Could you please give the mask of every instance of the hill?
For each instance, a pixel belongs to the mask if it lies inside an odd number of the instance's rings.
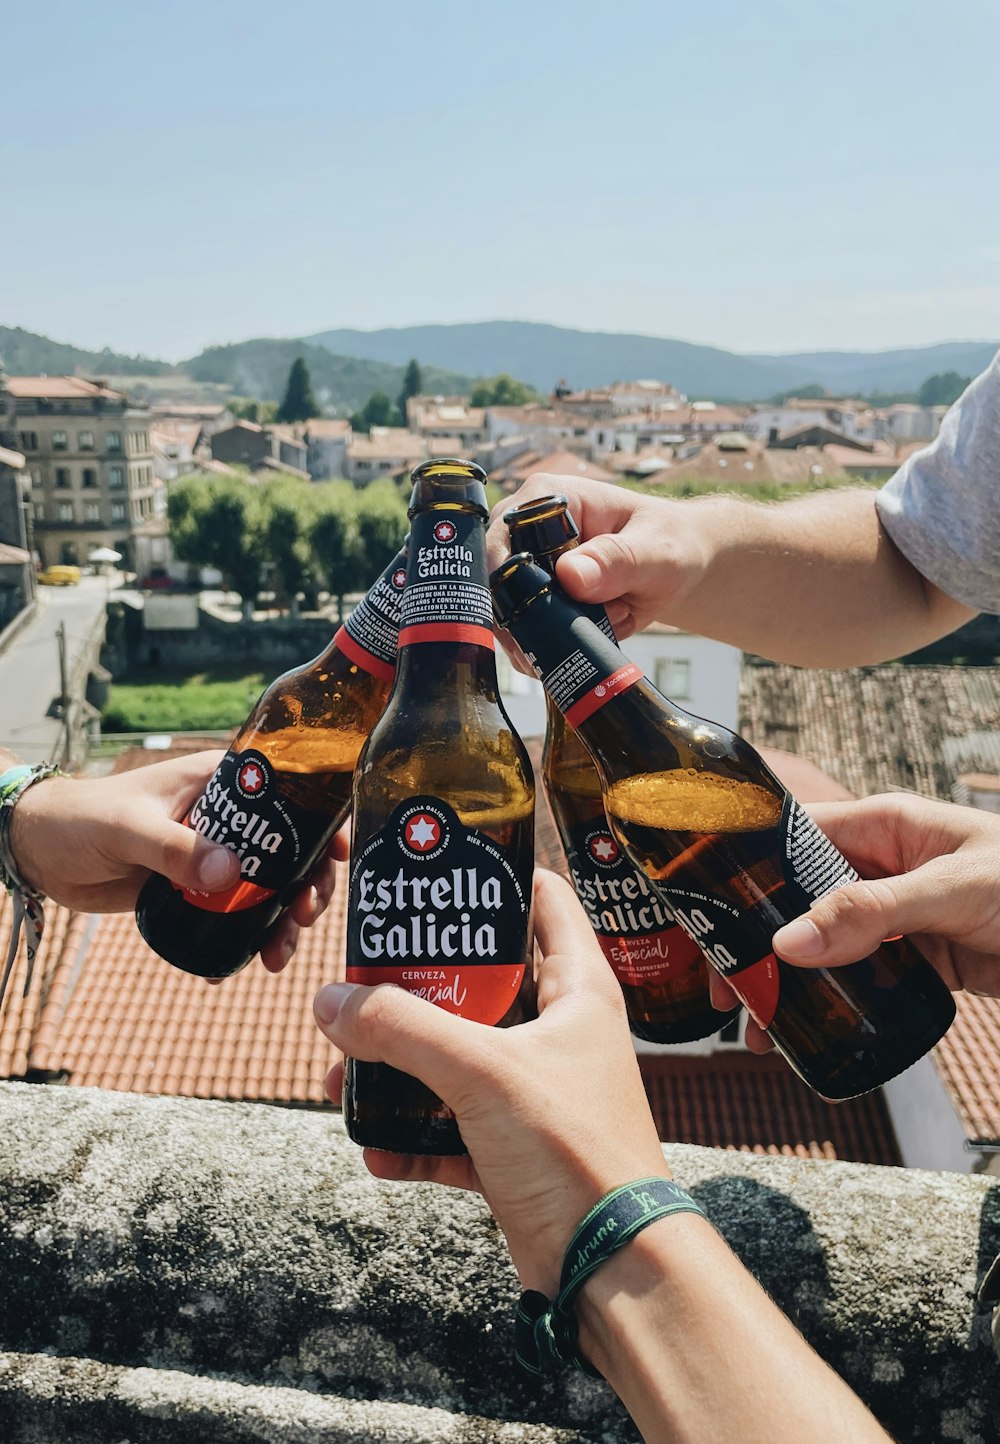
[[[399,364],[341,354],[332,354],[328,349],[299,340],[257,339],[231,345],[211,347],[178,367],[197,382],[224,383],[235,394],[266,400],[281,400],[291,364],[300,355],[306,360],[317,401],[328,411],[346,415],[360,408],[374,391],[381,390],[395,401],[402,388],[406,362],[416,353],[408,353]],[[468,394],[476,378],[431,365],[424,366],[420,357],[426,389],[447,394]]]
[[[0,326],[0,360],[10,375],[74,374],[78,371],[97,377],[140,375],[161,375],[173,369],[169,363],[140,356],[128,356],[107,349],[97,352],[79,348],[15,327]]]
[[[508,371],[546,393],[561,376],[576,387],[608,385],[612,381],[647,377],[670,381],[689,396],[720,399],[758,400],[798,385],[818,383],[835,393],[914,390],[930,375],[951,369],[970,376],[984,368],[997,348],[997,343],[971,342],[877,352],[825,352],[767,355],[747,355],[675,340],[624,333],[588,332],[529,322],[496,321],[455,325],[436,325],[363,331],[343,329],[320,332],[306,339],[338,353],[399,364],[414,354],[428,364],[453,367],[470,376]]]

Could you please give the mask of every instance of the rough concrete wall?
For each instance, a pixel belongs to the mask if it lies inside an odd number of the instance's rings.
[[[369,1178],[333,1114],[0,1084],[0,1258],[0,1437],[12,1444],[95,1444],[126,1439],[131,1444],[313,1444],[368,1440],[561,1444],[576,1439],[613,1444],[636,1436],[607,1388],[577,1376],[540,1387],[512,1372],[510,1319],[517,1286],[496,1227],[479,1199],[429,1186],[388,1185]],[[675,1171],[802,1330],[869,1401],[899,1440],[991,1444],[1000,1418],[1000,1376],[985,1319],[974,1315],[973,1288],[1000,1244],[1000,1185],[983,1178],[770,1158],[678,1147],[669,1150]]]

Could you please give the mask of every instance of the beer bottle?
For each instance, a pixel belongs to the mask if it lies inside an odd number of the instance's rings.
[[[639,1038],[662,1045],[700,1039],[720,1030],[728,1016],[713,1008],[709,994],[707,965],[699,948],[669,916],[663,900],[610,832],[604,810],[600,778],[589,752],[573,732],[547,693],[547,722],[543,758],[543,780],[576,891],[608,961],[622,988],[631,1030]],[[564,495],[554,495],[513,508],[504,514],[513,552],[527,551],[553,577],[557,558],[578,544],[578,532]],[[616,638],[603,606],[580,606],[613,643]]]
[[[156,873],[147,880],[137,900],[136,922],[143,937],[158,954],[177,967],[203,977],[222,978],[241,970],[259,949],[266,933],[290,904],[297,889],[349,812],[352,774],[360,749],[385,704],[393,680],[400,604],[406,575],[404,546],[317,659],[281,675],[263,693],[187,818],[188,825],[234,852],[241,861],[241,877],[229,890],[211,894],[180,887]]]
[[[416,467],[410,512],[411,528],[396,677],[389,703],[362,752],[355,774],[347,946],[347,979],[362,984],[394,983],[458,1015],[489,1025],[510,1026],[534,1014],[529,922],[532,881],[534,785],[530,761],[499,700],[485,556],[485,473],[471,462],[437,460]],[[453,1114],[422,1083],[387,1065],[347,1059],[343,1111],[349,1135],[360,1144],[403,1153],[456,1154],[465,1151]]]
[[[858,876],[746,741],[722,727],[687,714],[663,698],[635,666],[557,587],[529,555],[511,558],[492,575],[496,614],[516,639],[555,702],[590,751],[601,775],[607,817],[617,838],[655,884],[672,913],[731,986],[800,1077],[824,1097],[837,1101],[875,1088],[911,1065],[941,1038],[955,1016],[954,1001],[938,974],[907,940],[886,942],[865,958],[836,969],[798,969],[775,957],[770,940],[779,927],[808,910],[811,902]]]

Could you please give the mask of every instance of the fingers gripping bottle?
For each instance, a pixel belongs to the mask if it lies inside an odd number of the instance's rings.
[[[548,692],[593,756],[603,783],[605,811],[616,837],[655,885],[676,918],[729,983],[801,1078],[828,1100],[845,1099],[873,1089],[910,1066],[940,1039],[955,1016],[953,999],[936,971],[907,940],[884,943],[869,956],[837,969],[797,969],[774,956],[773,933],[828,892],[857,876],[747,742],[723,727],[689,715],[663,698],[635,666],[558,588],[528,555],[519,555],[500,568],[492,576],[496,613],[531,661]]]
[[[566,855],[573,884],[603,950],[621,986],[632,1032],[639,1038],[661,1045],[701,1039],[718,1031],[729,1017],[710,1004],[707,965],[700,949],[670,917],[664,901],[611,832],[605,815],[600,778],[590,754],[546,693],[547,724],[543,757],[543,782]],[[565,495],[555,495],[511,509],[504,514],[513,552],[528,552],[553,577],[557,558],[578,544],[578,532]],[[615,635],[602,605],[580,608],[613,643]]]
[[[317,659],[282,675],[265,690],[187,818],[188,825],[233,851],[241,861],[241,878],[230,890],[211,894],[181,888],[156,873],[147,880],[137,901],[136,918],[140,932],[155,951],[178,968],[205,977],[226,977],[246,966],[348,814],[353,770],[363,743],[386,703],[394,674],[400,605],[406,576],[406,549],[401,550]]]
[[[355,777],[346,978],[362,984],[394,983],[456,1014],[490,1025],[508,1026],[534,1014],[529,922],[533,864],[534,786],[530,761],[499,700],[485,556],[485,473],[468,461],[433,461],[414,470],[407,577],[400,628],[397,674],[391,697],[359,760]],[[349,1135],[359,1143],[400,1153],[455,1154],[465,1151],[453,1114],[422,1083],[387,1065],[347,1059],[343,1110]]]

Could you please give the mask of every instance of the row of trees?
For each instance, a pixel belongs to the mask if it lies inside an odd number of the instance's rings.
[[[171,541],[178,560],[219,570],[228,588],[241,594],[247,616],[259,591],[272,590],[280,603],[295,613],[300,595],[313,607],[321,588],[337,598],[342,619],[345,594],[366,589],[399,548],[407,531],[406,498],[389,479],[378,480],[360,492],[344,480],[315,485],[292,476],[279,476],[257,485],[240,477],[187,477],[173,484],[167,501]]]

